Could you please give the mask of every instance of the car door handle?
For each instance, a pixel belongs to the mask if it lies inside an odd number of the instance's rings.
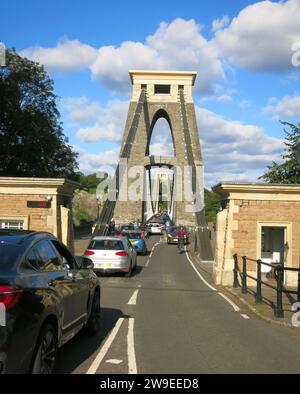
[[[76,274],[75,276],[72,272],[69,272],[68,274],[67,272],[66,279],[69,281],[75,282],[76,280]]]

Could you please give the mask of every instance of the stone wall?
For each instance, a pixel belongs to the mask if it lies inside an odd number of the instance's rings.
[[[32,230],[41,231],[47,231],[52,233],[54,232],[53,213],[53,204],[51,208],[27,208],[27,201],[45,201],[45,195],[18,195],[8,194],[6,195],[0,195],[0,219],[5,218],[28,218],[28,229]]]

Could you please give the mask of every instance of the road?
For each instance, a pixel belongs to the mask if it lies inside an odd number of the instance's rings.
[[[99,336],[90,338],[80,334],[60,350],[56,373],[118,374],[139,373],[151,374],[161,373],[300,373],[300,331],[269,324],[259,319],[248,310],[224,298],[225,294],[223,290],[215,290],[195,268],[185,253],[180,254],[175,246],[170,246],[161,241],[159,237],[152,237],[149,241],[149,246],[152,250],[151,256],[139,257],[137,271],[132,278],[117,276],[100,278],[102,289],[102,328]]]

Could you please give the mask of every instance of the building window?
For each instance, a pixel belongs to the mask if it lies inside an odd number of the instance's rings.
[[[155,94],[170,94],[171,92],[171,85],[155,85],[155,89],[154,90]]]
[[[6,220],[0,220],[0,229],[15,230],[23,230],[24,228],[24,220],[8,220],[4,219]]]

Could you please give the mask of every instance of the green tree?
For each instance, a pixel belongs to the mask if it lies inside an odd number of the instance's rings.
[[[46,73],[43,66],[21,57],[13,50],[6,50],[6,67],[0,67],[0,176],[52,177],[78,179],[74,172],[77,167],[77,154],[73,150],[63,132],[59,114],[56,104],[56,97],[53,91],[53,82]]]
[[[217,212],[220,206],[220,199],[219,195],[207,189],[205,189],[205,195],[204,193],[205,199],[205,207],[206,219],[208,223],[211,222],[215,223],[216,222],[216,218]]]
[[[259,178],[269,183],[300,184],[300,167],[295,155],[294,149],[300,142],[300,124],[295,125],[287,122],[281,122],[284,127],[288,127],[288,130],[285,128],[284,131],[286,135],[286,139],[285,144],[286,148],[284,153],[282,156],[283,162],[280,164],[274,161],[273,162],[272,166],[268,166],[268,171],[263,175]]]

